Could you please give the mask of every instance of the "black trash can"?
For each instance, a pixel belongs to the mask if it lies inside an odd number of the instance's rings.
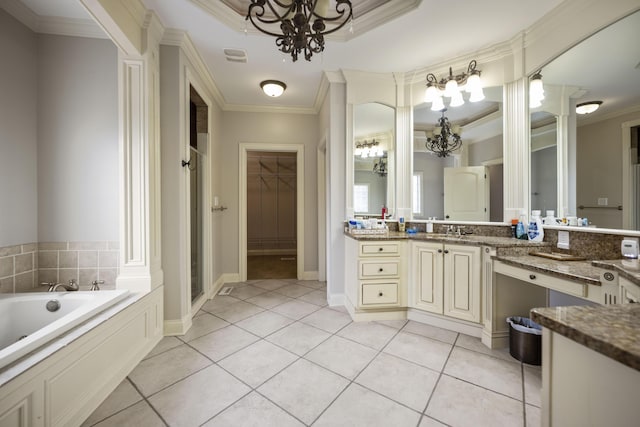
[[[542,327],[528,318],[515,316],[506,318],[507,322],[510,326],[509,334],[510,350],[511,356],[524,363],[534,365],[541,365],[542,333]]]

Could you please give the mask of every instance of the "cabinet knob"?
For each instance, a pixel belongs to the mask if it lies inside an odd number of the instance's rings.
[[[383,296],[383,292],[379,292],[378,296],[381,297]]]
[[[438,249],[438,253],[442,253],[444,251],[442,249]]]
[[[379,252],[382,252],[384,250],[381,246],[379,249]]]
[[[447,254],[450,252],[448,250],[444,250],[444,253]]]
[[[533,274],[530,274],[529,277],[531,280],[535,280],[536,278],[537,277]]]
[[[384,271],[382,267],[380,269],[379,267],[379,272],[383,272]]]

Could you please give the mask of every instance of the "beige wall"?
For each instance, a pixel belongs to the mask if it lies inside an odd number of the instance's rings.
[[[635,112],[595,123],[577,127],[577,205],[596,206],[598,198],[608,198],[609,206],[622,205],[622,133],[621,126],[623,122],[640,119],[640,112]],[[602,228],[622,228],[622,212],[614,209],[586,209],[582,211],[578,210],[577,215],[581,217],[588,217],[589,221]]]
[[[304,178],[305,240],[305,272],[316,272],[318,267],[317,256],[317,144],[319,139],[318,130],[318,116],[302,114],[224,112],[222,116],[223,122],[220,157],[221,186],[219,193],[221,203],[230,208],[221,214],[221,236],[223,244],[222,264],[224,273],[239,273],[239,262],[238,258],[239,242],[239,143],[304,144],[305,150]]]

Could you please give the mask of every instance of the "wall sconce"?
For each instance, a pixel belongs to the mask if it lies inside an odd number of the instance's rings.
[[[442,111],[445,107],[443,97],[447,97],[451,99],[449,105],[451,107],[461,106],[465,103],[462,93],[463,90],[470,94],[469,102],[477,102],[483,100],[485,97],[482,86],[483,86],[480,76],[481,71],[477,69],[477,62],[473,59],[468,66],[467,71],[455,76],[453,75],[451,66],[449,69],[449,76],[438,80],[434,74],[429,73],[426,77],[427,83],[427,87],[425,91],[425,102],[432,103],[431,111]]]
[[[536,108],[541,106],[545,96],[544,93],[544,89],[542,79],[541,70],[539,70],[531,77],[530,84],[530,91],[529,95],[530,103],[530,108]]]

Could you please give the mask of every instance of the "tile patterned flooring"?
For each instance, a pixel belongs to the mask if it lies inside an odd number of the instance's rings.
[[[231,296],[219,296],[207,302],[193,320],[193,326],[184,336],[164,338],[85,422],[83,426],[278,426],[395,426],[427,427],[442,426],[540,426],[541,368],[519,363],[504,350],[489,350],[476,338],[411,321],[353,322],[342,307],[329,308],[326,303],[326,286],[323,282],[287,280],[263,280],[235,284]]]

